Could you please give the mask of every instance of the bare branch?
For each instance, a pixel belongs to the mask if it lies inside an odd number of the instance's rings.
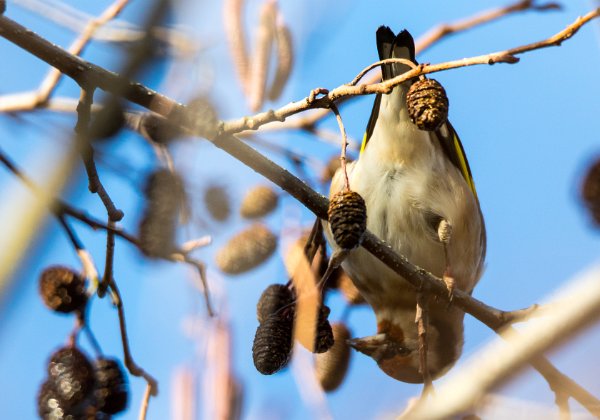
[[[465,31],[499,19],[505,16],[519,12],[530,10],[544,11],[561,9],[560,3],[551,2],[543,4],[539,4],[534,0],[521,0],[510,5],[486,11],[481,12],[473,16],[448,24],[443,24],[430,30],[416,41],[415,48],[417,52],[421,52],[429,48],[435,43],[448,36],[456,33]]]
[[[530,322],[518,333],[512,327],[500,333],[507,343],[496,341],[483,350],[462,368],[458,370],[442,385],[438,387],[436,395],[425,404],[417,403],[403,418],[447,418],[464,411],[475,405],[482,396],[514,375],[519,369],[542,353],[555,347],[598,320],[600,316],[600,268],[596,267],[569,283],[567,287],[556,293],[554,311],[545,318]],[[559,400],[564,400],[568,393],[560,384],[549,382]],[[596,417],[600,416],[600,404],[597,399],[593,405],[583,405]]]
[[[314,191],[301,181],[230,134],[244,130],[257,128],[270,121],[282,121],[290,115],[312,108],[327,107],[339,99],[347,96],[389,92],[396,85],[419,75],[476,64],[492,64],[498,62],[516,62],[516,54],[559,44],[573,35],[581,26],[600,15],[600,9],[596,9],[578,20],[556,35],[544,41],[496,53],[433,65],[423,65],[400,76],[375,85],[341,86],[320,97],[314,95],[276,110],[222,124],[219,130],[215,132],[203,127],[198,128],[186,117],[185,108],[170,99],[139,84],[131,83],[106,70],[68,54],[7,18],[0,16],[0,34],[8,39],[39,57],[48,61],[79,82],[85,81],[111,92],[115,92],[136,103],[167,117],[175,118],[175,122],[199,135],[210,139],[215,145],[280,186],[321,218],[327,218],[327,199]],[[446,286],[443,281],[411,263],[404,257],[396,254],[385,244],[370,233],[366,231],[362,246],[416,287],[424,283],[433,294],[444,300],[448,299]],[[496,331],[506,325],[503,312],[491,307],[457,289],[454,293],[454,304],[475,317]],[[555,369],[546,359],[539,357],[531,363],[546,376],[549,368]],[[570,388],[567,392],[582,403],[583,395],[580,388],[576,393]],[[562,381],[566,377],[557,371]],[[565,389],[564,383],[558,385]]]

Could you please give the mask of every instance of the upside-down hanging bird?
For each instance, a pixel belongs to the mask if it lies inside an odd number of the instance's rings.
[[[421,129],[410,119],[406,93],[417,80],[410,79],[396,86],[389,94],[377,94],[358,159],[347,165],[349,188],[362,196],[366,204],[368,229],[413,263],[436,275],[454,281],[448,285],[470,294],[482,274],[486,247],[485,227],[469,165],[457,133],[447,119],[432,131]],[[364,249],[357,248],[350,251],[342,265],[375,313],[377,321],[377,334],[351,340],[350,344],[357,350],[372,357],[386,374],[398,380],[411,383],[420,383],[425,380],[419,369],[418,335],[415,320],[417,292],[410,284]],[[459,359],[463,344],[463,312],[451,304],[431,298],[429,303],[427,368],[433,379],[442,375]],[[416,63],[413,37],[405,30],[395,35],[389,27],[382,26],[377,30],[376,39],[380,59],[403,58]],[[382,80],[387,81],[412,69],[406,63],[382,64]],[[345,188],[345,178],[340,168],[333,179],[330,190],[331,197]],[[324,222],[327,240],[335,251],[340,249],[333,238],[329,224]]]

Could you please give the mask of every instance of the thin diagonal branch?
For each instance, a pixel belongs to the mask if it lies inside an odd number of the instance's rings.
[[[203,127],[195,127],[192,120],[186,115],[185,108],[170,99],[139,84],[129,82],[99,67],[68,54],[5,17],[0,17],[0,34],[41,58],[48,60],[77,81],[84,80],[110,92],[118,92],[127,99],[167,117],[172,117],[176,123],[200,136],[208,138],[217,146],[277,184],[301,202],[319,217],[326,219],[328,200],[315,192],[298,179],[230,134],[248,129],[255,129],[270,121],[282,121],[288,116],[312,108],[327,107],[339,99],[347,96],[389,92],[393,87],[406,80],[424,74],[470,65],[517,61],[515,54],[559,44],[573,35],[581,26],[600,15],[600,9],[596,9],[547,40],[506,51],[434,65],[423,65],[400,76],[375,85],[341,86],[320,97],[306,98],[275,111],[271,111],[220,125],[220,129],[216,132]],[[442,281],[424,270],[412,264],[405,258],[399,255],[369,232],[365,232],[362,246],[416,287],[425,282],[431,292],[443,300],[447,300],[447,289]],[[457,289],[454,294],[454,304],[475,317],[496,331],[506,325],[505,312],[491,307]],[[577,396],[579,391],[573,389],[574,383],[569,383],[561,373],[550,386],[559,387],[585,405]],[[541,360],[549,364],[547,360],[542,357],[533,360]],[[533,364],[538,370],[542,366]]]

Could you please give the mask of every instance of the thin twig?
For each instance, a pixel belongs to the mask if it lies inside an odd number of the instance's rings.
[[[98,296],[103,297],[113,277],[114,254],[115,248],[115,233],[111,230],[107,230],[107,239],[106,248],[105,267],[103,277],[98,289]],[[115,227],[115,223],[109,219],[107,226],[113,228]]]
[[[113,278],[111,281],[110,287],[117,299],[116,305],[118,314],[121,338],[124,356],[124,363],[129,372],[134,376],[144,378],[148,384],[150,395],[155,396],[158,394],[158,383],[153,377],[138,365],[135,362],[132,356],[128,339],[123,302],[120,292]]]
[[[26,109],[33,109],[39,106],[46,104],[62,76],[62,72],[56,68],[51,68],[37,90],[38,91],[21,94],[20,109],[6,109],[5,105],[14,104],[15,102],[9,100],[7,104],[4,100],[4,97],[0,97],[0,111],[16,111]],[[129,0],[117,0],[106,9],[100,16],[92,18],[83,29],[82,33],[76,41],[69,47],[68,51],[74,55],[80,55],[99,28],[119,15],[125,6],[128,4]],[[14,95],[9,95],[13,97],[7,99],[14,99]]]
[[[543,11],[552,10],[557,10],[562,8],[559,3],[551,2],[537,5],[535,0],[520,0],[515,3],[502,7],[477,13],[476,15],[462,19],[456,22],[440,25],[432,29],[419,38],[414,45],[417,52],[422,52],[449,35],[455,34],[459,32],[463,32],[473,28],[499,19],[502,17],[519,12],[529,10]]]
[[[419,346],[418,350],[419,352],[420,370],[423,377],[423,381],[424,385],[422,393],[422,397],[426,397],[433,388],[432,378],[429,370],[427,353],[428,351],[428,345],[427,334],[429,318],[428,305],[428,296],[426,295],[426,291],[422,288],[417,291],[417,304],[415,316],[415,321],[417,327]]]
[[[518,61],[515,55],[534,50],[558,45],[563,41],[569,38],[586,23],[600,15],[600,7],[578,19],[561,32],[543,41],[495,53],[437,64],[420,66],[396,77],[377,84],[353,86],[343,85],[331,90],[328,94],[311,101],[309,97],[289,104],[277,110],[272,110],[247,117],[222,123],[216,133],[206,126],[194,127],[191,120],[186,121],[184,107],[168,98],[138,83],[132,83],[107,70],[72,55],[4,16],[0,16],[0,35],[42,59],[52,63],[64,73],[78,82],[91,84],[138,104],[166,117],[170,117],[196,132],[197,135],[213,140],[217,134],[237,133],[246,130],[255,130],[267,123],[275,121],[283,121],[290,116],[314,108],[329,108],[330,104],[345,97],[378,93],[388,93],[397,85],[407,80],[421,75],[468,66],[499,63],[514,63]]]
[[[103,15],[98,17],[85,13],[63,2],[55,0],[13,0],[13,2],[34,12],[46,19],[77,33],[83,33],[90,21],[101,19]],[[96,30],[91,37],[95,40],[117,43],[133,43],[138,42],[145,36],[146,32],[134,24],[128,22],[116,20],[112,22],[108,21]],[[197,52],[202,48],[191,36],[178,28],[158,27],[152,29],[152,36],[170,47],[164,49],[166,54],[179,53],[177,55],[188,56]],[[114,3],[107,10],[114,7]]]
[[[77,252],[85,248],[82,243],[75,233],[73,229],[68,225],[65,219],[64,215],[57,215],[57,218],[62,227],[74,248]]]
[[[202,128],[195,134],[212,139],[214,144],[280,186],[320,217],[327,218],[327,199],[316,193],[288,172],[227,133],[256,128],[269,121],[280,121],[291,115],[313,107],[325,106],[345,95],[384,92],[410,78],[423,74],[469,65],[505,61],[514,62],[510,51],[429,66],[423,66],[377,85],[351,87],[343,86],[307,104],[308,98],[276,110],[228,123],[222,123],[220,135]],[[168,98],[141,85],[130,83],[99,67],[68,54],[2,15],[0,19],[0,34],[25,49],[43,59],[50,60],[64,72],[76,80],[86,78],[95,82],[100,88],[110,91],[126,86],[132,87],[126,91],[119,90],[125,98],[167,117],[184,113],[183,107]],[[440,279],[411,264],[370,233],[366,231],[362,246],[416,287],[426,281],[432,293],[442,299],[447,299],[447,288]],[[458,290],[454,294],[454,304],[477,318],[496,331],[503,326],[502,312],[483,303]],[[572,36],[581,26],[600,15],[600,8],[579,19],[557,35],[562,38],[557,40],[556,36],[540,43],[530,45],[519,49],[519,53],[553,45]],[[582,404],[581,395],[582,388],[576,389],[560,374],[561,386]],[[538,358],[531,363],[541,372],[550,364],[546,359]],[[184,119],[179,123],[189,129],[193,128],[191,123]],[[544,364],[536,363],[542,360]]]
[[[519,47],[513,48],[498,52],[436,64],[423,64],[394,78],[376,84],[352,86],[342,85],[330,91],[325,95],[318,98],[308,97],[299,101],[293,102],[277,110],[272,110],[249,117],[223,122],[221,133],[235,133],[247,130],[256,130],[266,123],[276,121],[283,121],[288,117],[308,109],[319,108],[329,108],[331,104],[345,97],[379,93],[385,94],[390,92],[394,87],[405,81],[423,75],[458,68],[477,65],[489,65],[497,63],[506,63],[513,64],[519,61],[516,55],[535,50],[559,45],[574,35],[583,25],[600,16],[600,7],[579,18],[560,32],[545,40]]]
[[[150,397],[153,395],[152,386],[148,383],[145,390],[143,398],[141,403],[140,410],[138,418],[140,420],[144,420],[146,419],[149,403]]]
[[[415,50],[417,55],[421,53],[446,37],[499,19],[506,16],[520,12],[530,10],[544,11],[546,10],[561,9],[560,4],[551,2],[537,6],[535,0],[520,0],[515,3],[501,8],[482,12],[455,23],[441,25],[440,27],[431,30],[415,41]],[[329,114],[327,109],[319,109],[308,115],[287,120],[282,124],[273,124],[268,126],[267,130],[301,129],[313,132],[317,124]],[[366,84],[371,84],[376,83],[381,80],[381,75],[378,72],[367,79]],[[352,99],[352,97],[341,98],[338,104],[343,103],[348,99]]]
[[[88,177],[88,187],[90,192],[98,194],[106,210],[110,220],[115,222],[119,221],[123,218],[124,214],[121,210],[117,209],[101,181],[98,174],[94,159],[94,150],[90,143],[89,126],[91,115],[91,106],[93,102],[93,88],[83,87],[81,91],[80,101],[77,107],[77,113],[78,117],[75,129],[77,135],[81,154]]]
[[[340,114],[338,109],[335,104],[331,104],[331,111],[335,114],[338,125],[341,133],[342,139],[342,144],[340,158],[340,162],[342,171],[344,175],[344,191],[349,191],[350,187],[348,175],[347,170],[347,165],[346,152],[348,144],[346,131]]]
[[[419,66],[410,60],[402,58],[389,58],[382,60],[378,61],[371,64],[362,70],[358,74],[352,81],[347,84],[349,86],[356,86],[359,82],[368,72],[377,67],[383,66],[385,64],[395,64],[393,63],[403,64],[413,69],[417,68]]]
[[[495,340],[450,376],[436,391],[436,395],[425,403],[421,401],[406,414],[403,418],[449,418],[470,408],[491,390],[510,379],[520,368],[534,360],[542,353],[557,347],[579,332],[597,322],[600,318],[600,267],[596,266],[579,277],[567,282],[567,286],[555,292],[553,300],[556,310],[545,319],[538,319],[527,324],[518,332],[510,327],[501,331],[501,337],[505,340]],[[559,402],[571,394],[561,381],[547,380],[551,388],[557,395]],[[600,403],[597,399],[592,405],[580,401],[594,417],[600,417]]]

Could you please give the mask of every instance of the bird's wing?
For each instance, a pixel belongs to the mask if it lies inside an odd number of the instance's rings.
[[[437,139],[449,160],[458,168],[466,181],[474,196],[477,198],[477,195],[475,185],[467,158],[459,137],[455,130],[449,121],[446,121],[441,128],[435,131],[435,136]]]

